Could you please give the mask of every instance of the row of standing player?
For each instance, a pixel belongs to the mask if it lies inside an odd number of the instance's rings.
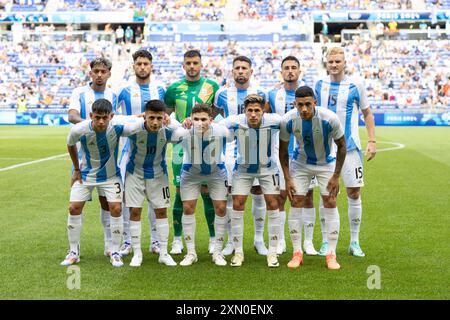
[[[93,61],[91,75],[93,82],[87,86],[74,91],[69,112],[70,121],[76,123],[85,118],[93,101],[103,97],[117,103],[125,114],[135,114],[142,113],[146,101],[155,98],[165,100],[175,113],[177,119],[181,121],[187,119],[194,103],[213,103],[226,116],[242,113],[243,98],[250,93],[266,96],[262,90],[252,87],[249,81],[252,73],[251,62],[247,57],[238,57],[233,62],[232,74],[235,81],[234,85],[222,88],[217,92],[218,86],[213,82],[200,76],[202,66],[200,53],[196,51],[189,51],[185,54],[183,66],[186,72],[186,78],[170,86],[165,94],[163,88],[150,84],[150,76],[152,69],[152,57],[148,52],[141,50],[133,55],[136,82],[122,89],[117,96],[106,88],[106,82],[110,75],[110,64],[102,59]],[[349,200],[349,216],[351,223],[351,236],[350,253],[359,256],[365,255],[359,247],[358,237],[361,213],[360,186],[362,186],[362,163],[359,150],[361,149],[357,129],[357,121],[358,107],[363,111],[370,142],[366,151],[369,161],[375,154],[373,115],[366,104],[364,86],[344,76],[345,58],[340,48],[334,48],[327,54],[328,68],[330,76],[317,82],[315,89],[319,105],[324,105],[323,101],[328,102],[327,107],[339,114],[344,113],[345,117],[339,116],[345,128],[345,134],[350,152],[356,149],[356,157],[361,160],[356,163],[355,170],[348,168],[348,175],[356,174],[357,186],[347,182],[344,174]],[[292,109],[295,90],[298,86],[300,67],[299,61],[294,57],[286,57],[282,63],[283,87],[269,92],[265,111],[283,114]],[[263,239],[265,204],[260,189],[257,185],[252,188],[252,211],[255,223],[255,249],[261,254],[268,254]],[[179,190],[180,168],[174,165],[174,182],[177,187],[177,191],[174,208],[174,223],[175,235],[171,253],[178,254],[183,250],[181,238],[181,218],[183,210]],[[312,202],[312,192],[309,192],[303,204],[303,219],[305,227],[305,248],[307,254],[316,254],[312,242],[312,231],[314,227],[315,211]],[[205,188],[202,194],[211,238],[210,243],[210,253],[214,252],[214,208]],[[105,252],[108,251],[109,241],[108,207],[104,198],[100,197],[102,208],[102,222],[105,229]],[[131,252],[131,241],[129,237],[127,213],[124,211],[124,242],[121,253],[126,254]],[[154,212],[149,205],[149,217],[152,227],[152,251],[159,251],[155,223]],[[323,241],[319,254],[324,255],[327,251],[327,239],[321,205],[321,218]],[[285,221],[284,204],[287,194],[282,191],[280,205],[280,222],[284,229]],[[277,251],[279,255],[286,251],[283,231]],[[223,252],[225,255],[233,253],[233,244],[229,241]],[[230,151],[232,147],[227,145],[227,159],[230,159]],[[231,198],[226,209],[231,212]],[[175,148],[174,153],[180,155],[180,151]],[[121,161],[121,168],[126,161]],[[227,161],[228,166],[233,161]]]

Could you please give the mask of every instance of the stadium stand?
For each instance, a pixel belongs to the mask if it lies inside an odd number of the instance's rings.
[[[29,12],[38,11],[43,11],[45,8],[47,0],[13,0],[12,2],[11,11],[25,11]]]
[[[427,8],[433,8],[446,9],[450,9],[450,0],[426,0],[426,4]]]
[[[131,1],[125,0],[89,0],[85,1],[73,0],[59,0],[58,7],[58,11],[121,11],[131,9],[144,10],[149,16],[150,20],[155,21],[169,21],[192,20],[213,21],[223,19],[222,11],[226,4],[226,0],[206,1],[201,0],[197,1],[178,0],[180,1],[158,1],[136,0]]]
[[[387,0],[381,1],[359,0],[344,1],[330,0],[331,1],[315,0],[312,1],[306,0],[297,1],[293,0],[242,0],[239,14],[240,20],[252,19],[265,20],[289,19],[294,20],[299,18],[308,11],[319,10],[343,11],[346,10],[371,10],[412,9],[412,0]]]
[[[351,75],[356,75],[365,78],[369,101],[375,109],[413,109],[417,110],[423,107],[429,106],[433,109],[445,109],[449,104],[450,68],[450,41],[424,41],[420,40],[402,41],[364,41],[360,37],[346,43],[347,63],[347,72]]]
[[[24,30],[30,29],[35,30],[21,40],[16,40],[18,32],[3,33],[0,43],[0,108],[16,108],[25,104],[27,108],[65,109],[72,89],[88,81],[89,61],[96,56],[104,55],[113,61],[113,66],[120,65],[120,71],[110,82],[114,85],[123,78],[129,79],[132,73],[130,53],[140,46],[148,47],[154,57],[154,78],[165,86],[184,76],[181,66],[183,54],[189,48],[200,49],[204,58],[204,75],[221,83],[230,82],[231,60],[238,55],[245,55],[252,58],[254,71],[252,82],[267,90],[280,83],[280,63],[283,56],[294,55],[300,58],[302,71],[301,82],[311,86],[317,78],[324,75],[323,60],[319,58],[326,44],[303,41],[260,41],[243,42],[227,41],[179,42],[171,40],[156,42],[147,42],[145,29],[143,43],[138,45],[125,41],[114,41],[112,28],[108,26],[110,37],[95,37],[91,31],[76,33],[69,24],[65,32],[57,33],[53,25],[39,23],[35,26],[24,24]],[[370,103],[376,111],[393,110],[401,111],[444,110],[450,106],[450,27],[448,34],[441,38],[421,40],[412,40],[407,37],[394,38],[356,36],[341,40],[347,53],[347,71],[350,75],[364,78]],[[8,2],[22,11],[31,6],[39,11],[47,4],[64,11],[126,10],[144,8],[148,18],[155,25],[146,32],[161,31],[166,34],[175,33],[171,25],[157,22],[191,20],[207,22],[223,19],[222,11],[231,1],[220,0],[210,1],[190,1],[182,0],[173,2],[137,0],[91,0],[85,1],[69,0],[51,1],[24,0]],[[387,0],[383,1],[353,0],[343,2],[318,0],[310,1],[275,0],[267,1],[247,0],[237,2],[237,14],[241,20],[276,20],[285,21],[309,18],[312,10],[395,9],[411,8],[412,3],[408,0]],[[449,8],[450,0],[424,0],[423,5],[428,8]]]
[[[79,41],[50,41],[46,42],[34,41],[29,41],[16,45],[11,42],[4,42],[0,43],[0,91],[0,103],[3,108],[16,108],[21,102],[25,101],[27,108],[42,108],[59,109],[67,107],[69,98],[73,88],[85,84],[88,79],[89,61],[98,56],[105,56],[111,60],[112,47],[107,43],[100,41],[89,42],[77,40]]]

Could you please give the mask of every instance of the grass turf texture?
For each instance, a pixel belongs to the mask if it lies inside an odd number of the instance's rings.
[[[167,267],[157,263],[157,255],[148,253],[149,235],[147,217],[143,215],[143,238],[144,261],[142,267],[136,269],[129,266],[131,257],[124,258],[126,265],[122,268],[113,268],[103,253],[103,231],[100,222],[98,200],[86,205],[81,244],[81,290],[69,290],[65,284],[69,276],[65,267],[59,266],[68,248],[66,226],[69,194],[70,160],[66,157],[0,172],[0,216],[2,231],[0,235],[1,299],[332,299],[450,299],[449,280],[450,276],[448,248],[450,219],[448,214],[450,182],[450,144],[448,128],[380,127],[377,131],[378,149],[393,147],[382,140],[406,144],[406,149],[378,153],[375,160],[364,163],[366,186],[363,190],[363,213],[360,244],[366,253],[366,258],[349,257],[348,252],[349,234],[345,191],[340,194],[338,201],[341,218],[341,232],[337,254],[342,270],[330,271],[325,268],[325,258],[304,256],[304,265],[297,270],[291,270],[286,267],[292,251],[286,228],[288,251],[280,257],[280,268],[267,268],[265,257],[257,255],[253,248],[253,224],[248,201],[246,210],[244,239],[245,261],[241,268],[216,267],[207,253],[208,237],[201,200],[197,209],[197,250],[200,262],[190,267]],[[0,131],[0,168],[65,153],[65,140],[69,127],[13,127],[1,126]],[[367,267],[377,265],[381,272],[381,289],[369,290]],[[314,239],[315,247],[319,249],[321,238],[320,225],[317,217]],[[365,142],[365,130],[360,130]],[[181,261],[182,257],[174,256],[176,261]]]

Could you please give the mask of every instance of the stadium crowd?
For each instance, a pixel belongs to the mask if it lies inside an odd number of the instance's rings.
[[[24,42],[17,45],[7,42],[0,42],[0,103],[2,107],[12,107],[21,110],[28,108],[66,108],[69,103],[69,98],[73,88],[85,84],[89,78],[89,63],[94,57],[101,56],[111,57],[110,50],[104,46],[104,42],[87,42],[79,40],[68,42],[63,41],[47,42]]]
[[[155,21],[179,20],[181,18],[199,20],[215,20],[224,16],[219,13],[226,6],[227,0],[217,0],[211,1],[201,0],[193,1],[181,0],[168,2],[160,0],[155,1],[143,0],[57,0],[57,9],[61,11],[116,11],[132,9],[144,9],[152,15],[157,12],[163,15],[153,16]],[[242,19],[257,19],[270,20],[282,18],[288,13],[291,18],[290,13],[300,11],[325,10],[401,10],[414,9],[411,0],[384,0],[380,1],[366,0],[351,0],[347,1],[325,0],[242,0],[238,16]],[[47,5],[47,0],[1,0],[0,7],[7,11],[43,11]],[[424,7],[430,8],[449,9],[450,5],[450,0],[424,0]],[[184,16],[180,13],[189,14]]]
[[[332,11],[347,10],[377,10],[412,9],[412,0],[386,0],[382,1],[360,0],[340,1],[332,0],[328,1],[320,0],[303,0],[299,1],[293,0],[268,0],[264,1],[252,0],[242,0],[239,15],[240,20],[256,19],[257,20],[266,20],[270,21],[283,19],[294,20],[302,19],[306,15],[308,15],[308,11],[319,10],[328,10]]]
[[[365,78],[369,99],[375,109],[415,109],[429,106],[433,109],[445,108],[449,105],[450,69],[450,44],[449,40],[405,41],[368,41],[357,37],[353,40],[345,43],[348,74]],[[30,108],[65,108],[72,89],[85,83],[88,78],[89,62],[93,57],[105,55],[111,59],[114,43],[105,41],[88,42],[77,39],[76,41],[28,42],[16,46],[9,42],[0,42],[0,83],[2,83],[0,94],[1,108],[18,108],[26,106]],[[195,47],[199,48],[204,55],[204,75],[220,83],[228,82],[231,60],[238,55],[252,56],[254,64],[253,82],[268,91],[280,81],[280,64],[283,57],[290,55],[301,57],[302,69],[301,79],[304,84],[313,85],[315,80],[323,71],[320,60],[316,58],[313,44],[280,42],[276,43],[252,43],[220,42],[197,44],[166,43],[151,44],[148,48],[154,55],[154,77],[166,87],[172,82],[182,76],[182,52]],[[133,70],[125,70],[124,79],[129,80]]]
[[[346,44],[347,58],[347,71],[350,75],[357,74],[365,79],[368,96],[374,107],[390,106],[396,108],[418,108],[429,106],[433,109],[447,108],[449,104],[450,70],[450,41],[366,41],[358,37]]]
[[[135,10],[145,12],[151,21],[167,21],[190,20],[200,20],[207,21],[220,20],[223,16],[221,11],[226,3],[226,0],[206,1],[202,0],[196,1],[192,1],[182,0],[169,2],[160,0],[156,1],[138,0],[131,1],[127,0],[91,0],[86,1],[70,0],[59,0],[58,7],[58,11],[118,11]]]
[[[112,27],[108,23],[104,28],[106,34],[116,35],[116,43],[105,38],[99,39],[87,32],[80,37],[70,37],[74,26],[68,24],[65,30],[67,34],[59,38],[39,37],[38,33],[56,31],[53,24],[32,23],[20,25],[20,29],[14,29],[12,39],[0,43],[0,108],[65,108],[72,89],[85,83],[88,78],[88,62],[97,56],[105,56],[112,60],[113,51],[120,55],[131,51],[131,45],[145,46],[146,28]],[[449,40],[384,41],[356,37],[345,43],[348,74],[365,78],[369,99],[375,108],[394,109],[411,109],[431,106],[433,110],[449,106],[450,67]],[[220,83],[228,82],[231,62],[236,55],[252,56],[254,67],[252,82],[268,90],[280,82],[280,64],[283,57],[293,55],[301,58],[302,68],[301,80],[304,84],[311,85],[324,69],[316,54],[322,44],[283,42],[274,43],[262,42],[241,43],[231,42],[213,42],[198,44],[163,42],[157,44],[151,43],[148,48],[154,55],[154,77],[166,87],[184,74],[181,68],[183,51],[198,47],[204,55],[204,75]],[[223,10],[229,3],[225,0],[170,1],[126,0],[57,0],[56,5],[58,10],[66,11],[89,10],[144,10],[150,21],[178,21],[183,20],[210,21],[223,19]],[[334,0],[295,1],[291,0],[241,0],[238,16],[239,20],[300,20],[309,19],[311,10],[341,10],[364,9],[368,10],[411,9],[412,0],[353,0],[341,2]],[[44,0],[20,0],[4,1],[0,0],[0,4],[7,12],[13,10],[42,10],[49,2]],[[426,8],[450,8],[450,0],[424,0]],[[132,74],[132,68],[125,70],[124,79],[129,80]],[[380,22],[373,27],[380,29],[379,35],[387,27]],[[22,37],[21,32],[31,31],[29,35]]]

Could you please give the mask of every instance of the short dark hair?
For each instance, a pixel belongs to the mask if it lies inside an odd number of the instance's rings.
[[[264,108],[265,103],[265,99],[264,97],[257,94],[250,94],[246,96],[244,100],[244,108],[245,108],[250,104],[256,103],[260,104],[261,108],[265,109]]]
[[[290,61],[295,61],[298,65],[300,68],[300,63],[298,59],[294,56],[286,56],[283,60],[282,59],[281,66],[285,63],[283,62]]]
[[[312,88],[308,86],[302,86],[295,90],[295,98],[313,97],[315,100],[315,94]]]
[[[90,62],[90,66],[91,70],[96,66],[98,65],[102,65],[106,67],[109,70],[111,70],[112,66],[112,64],[108,59],[101,57],[97,57],[99,58],[96,58]]]
[[[166,106],[164,102],[160,100],[154,99],[146,102],[145,107],[145,111],[161,112],[165,112],[166,110]]]
[[[103,114],[110,114],[112,111],[112,105],[110,101],[106,99],[97,99],[92,105],[92,113]]]
[[[153,56],[152,58],[152,54],[148,51],[144,49],[140,49],[133,53],[132,57],[134,62],[140,57],[149,59],[150,62],[152,62]]]
[[[199,57],[201,60],[201,54],[199,50],[193,49],[194,50],[189,50],[185,52],[184,57],[184,59],[189,58]]]
[[[210,105],[208,104],[203,103],[201,104],[196,104],[192,109],[191,114],[203,112],[207,113],[210,118],[212,115],[212,109]]]
[[[233,59],[233,60],[232,64],[233,66],[236,61],[240,61],[247,62],[250,66],[250,67],[252,66],[252,62],[248,57],[244,56],[238,56]]]

